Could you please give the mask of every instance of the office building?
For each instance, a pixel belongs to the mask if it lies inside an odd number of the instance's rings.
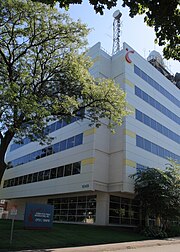
[[[0,199],[8,199],[8,209],[15,205],[18,210],[17,219],[23,219],[26,202],[54,204],[54,220],[60,222],[92,223],[99,225],[106,225],[113,224],[134,226],[139,224],[139,203],[134,200],[133,180],[128,176],[135,173],[137,169],[143,169],[147,167],[158,167],[163,169],[168,162],[169,157],[180,163],[180,90],[176,85],[173,78],[166,69],[159,54],[152,52],[147,60],[142,57],[125,42],[123,48],[112,56],[107,53],[101,48],[101,44],[97,43],[88,51],[94,62],[94,66],[89,70],[94,77],[103,78],[113,78],[118,86],[126,92],[128,107],[133,113],[126,117],[122,126],[115,129],[117,133],[113,134],[104,124],[100,128],[90,127],[88,121],[75,118],[68,124],[63,120],[52,123],[49,127],[50,135],[55,138],[49,146],[43,146],[24,138],[24,144],[20,145],[12,143],[9,148],[7,159],[9,166],[4,175],[0,191]]]

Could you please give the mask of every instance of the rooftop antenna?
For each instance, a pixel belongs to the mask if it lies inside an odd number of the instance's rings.
[[[113,44],[112,55],[115,55],[119,50],[120,52],[120,33],[121,29],[120,31],[121,26],[120,19],[122,15],[122,13],[118,10],[116,10],[113,14],[114,21],[113,22]]]

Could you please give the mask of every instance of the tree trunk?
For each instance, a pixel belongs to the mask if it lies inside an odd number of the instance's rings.
[[[14,136],[14,133],[10,131],[7,131],[4,135],[4,136],[5,137],[1,138],[0,147],[0,183],[1,185],[2,178],[7,167],[6,163],[5,162],[5,155],[8,147],[11,141]]]
[[[1,183],[3,175],[5,171],[7,166],[5,162],[4,163],[4,158],[0,158],[0,183]]]
[[[161,220],[159,214],[157,217],[156,215],[155,225],[156,227],[160,227],[161,225]]]

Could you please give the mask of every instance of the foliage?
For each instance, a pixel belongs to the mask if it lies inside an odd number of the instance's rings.
[[[128,6],[130,9],[130,17],[134,18],[133,17],[138,14],[145,14],[144,20],[147,25],[154,28],[156,35],[156,42],[161,46],[165,46],[163,52],[166,59],[172,58],[176,60],[180,60],[180,4],[179,0],[160,0],[156,1],[142,0],[122,0],[122,7]],[[106,6],[109,9],[117,5],[118,0],[89,0],[89,3],[94,6],[96,13],[104,14],[102,13]],[[38,1],[53,5],[57,2],[59,2],[60,7],[70,8],[69,7],[70,4],[81,4],[84,0],[63,0],[65,1],[57,0],[59,1],[51,0],[33,0]]]
[[[135,188],[136,198],[140,200],[142,203],[143,214],[144,212],[146,216],[153,216],[160,219],[162,224],[166,227],[167,220],[176,219],[180,218],[180,165],[172,161],[171,162],[165,169],[166,170],[162,170],[155,168],[148,168],[144,170],[138,170],[137,173],[132,176],[135,181]]]
[[[8,146],[13,137],[17,139],[21,139],[26,136],[33,140],[45,141],[47,136],[44,133],[44,129],[48,122],[61,118],[69,118],[73,116],[79,116],[89,118],[93,124],[99,125],[101,118],[106,118],[110,120],[109,126],[112,127],[116,124],[121,125],[123,118],[127,113],[126,108],[125,95],[123,91],[116,87],[114,82],[110,80],[95,80],[88,71],[91,64],[90,60],[86,56],[85,48],[86,42],[86,36],[89,31],[86,26],[79,22],[73,22],[68,15],[58,12],[55,8],[39,3],[34,3],[29,0],[8,0],[0,2],[0,89],[0,180],[2,176],[5,168],[4,157]],[[85,109],[86,113],[82,113]]]
[[[178,225],[177,223],[176,225],[174,224],[172,225],[169,226],[169,228],[168,226],[166,231],[168,235],[168,237],[179,237],[180,235],[180,224]]]
[[[144,20],[147,25],[154,28],[156,36],[156,42],[161,46],[165,46],[163,50],[164,55],[166,59],[172,58],[176,60],[180,60],[180,8],[180,4],[179,0],[160,0],[156,1],[142,0],[135,0],[137,1],[131,0],[132,1],[127,0],[123,0],[123,7],[128,6],[130,9],[130,16],[133,17],[138,14],[145,14]]]
[[[162,228],[153,226],[151,227],[147,227],[141,232],[143,236],[144,234],[146,237],[160,239],[169,237],[168,236],[167,234]]]

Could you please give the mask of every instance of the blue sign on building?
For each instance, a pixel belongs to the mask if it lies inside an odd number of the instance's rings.
[[[53,216],[54,206],[46,204],[37,204],[27,203],[26,205],[24,219],[24,227],[28,229],[48,229],[52,227],[53,221]]]

